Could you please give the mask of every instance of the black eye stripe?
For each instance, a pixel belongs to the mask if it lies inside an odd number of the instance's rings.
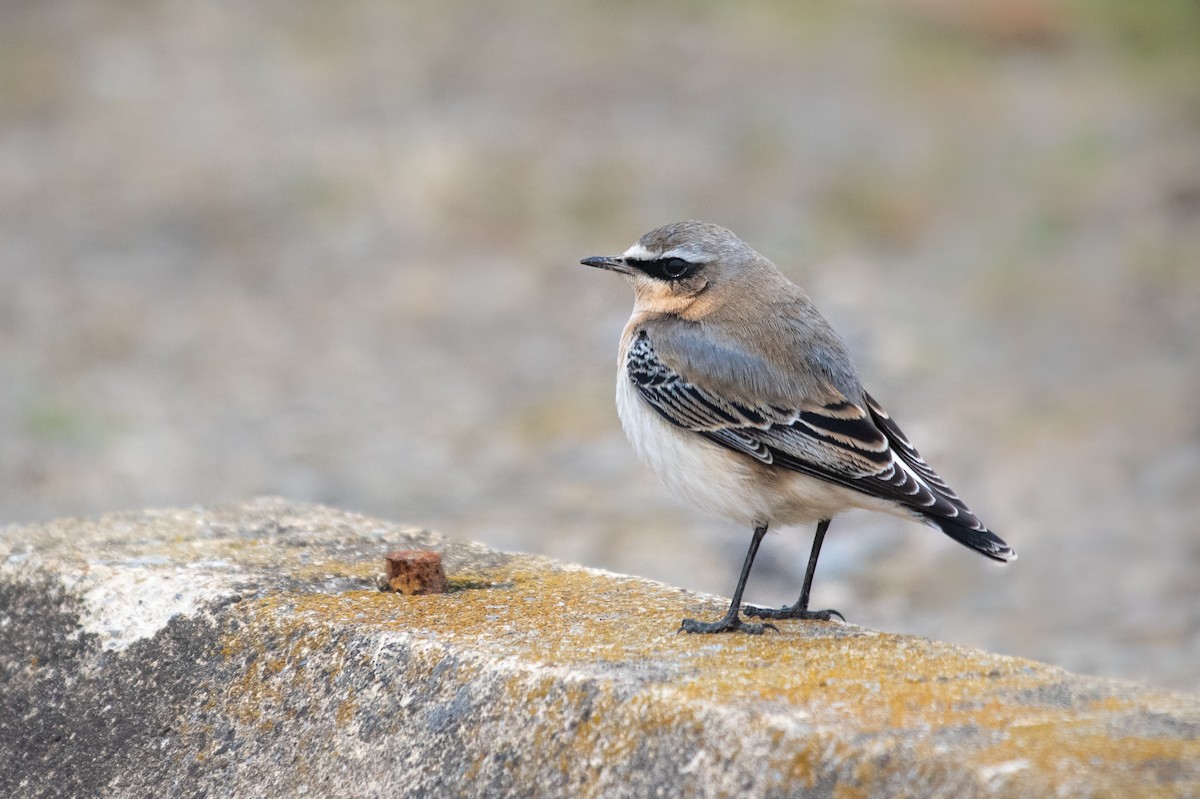
[[[627,258],[626,264],[643,272],[650,276],[660,280],[671,281],[683,279],[692,275],[699,269],[700,265],[679,257],[646,260]]]

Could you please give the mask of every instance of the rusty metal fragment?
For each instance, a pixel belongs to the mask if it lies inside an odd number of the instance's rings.
[[[410,596],[446,593],[449,587],[439,552],[423,550],[403,550],[392,552],[385,556],[387,584],[392,591]]]

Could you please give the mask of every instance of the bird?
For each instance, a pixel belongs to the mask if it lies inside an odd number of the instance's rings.
[[[864,388],[846,346],[804,291],[726,227],[690,219],[649,231],[621,255],[583,258],[582,265],[619,273],[634,288],[635,304],[620,341],[616,401],[621,426],[640,459],[675,493],[690,504],[751,528],[752,536],[728,610],[719,621],[683,620],[678,632],[760,634],[776,625],[741,618],[819,620],[846,619],[838,610],[809,610],[810,592],[820,551],[833,517],[854,507],[916,519],[1000,564],[1017,559],[1014,550],[987,527],[927,463],[882,406]],[[742,596],[761,542],[769,527],[815,523],[816,528],[799,599],[778,609],[742,605]]]

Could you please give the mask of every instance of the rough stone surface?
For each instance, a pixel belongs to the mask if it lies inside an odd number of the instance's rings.
[[[266,500],[230,507],[133,513],[0,529],[0,796],[887,796],[1200,796],[1200,698],[1151,692],[1131,684],[1078,676],[1045,665],[837,623],[783,623],[779,635],[702,637],[675,634],[681,616],[720,613],[723,602],[643,580],[507,553],[323,507]],[[385,553],[406,547],[440,551],[452,586],[448,594],[410,597],[377,590]]]

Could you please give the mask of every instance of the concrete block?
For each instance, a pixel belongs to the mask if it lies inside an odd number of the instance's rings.
[[[649,581],[510,553],[324,507],[268,499],[232,506],[130,513],[0,529],[0,797],[256,796],[887,797],[1200,796],[1200,699],[1070,673],[1044,664],[838,623],[781,622],[779,635],[676,635],[682,616],[719,616],[725,603]],[[401,548],[439,551],[451,585],[446,594],[407,596],[378,589],[386,554]]]

